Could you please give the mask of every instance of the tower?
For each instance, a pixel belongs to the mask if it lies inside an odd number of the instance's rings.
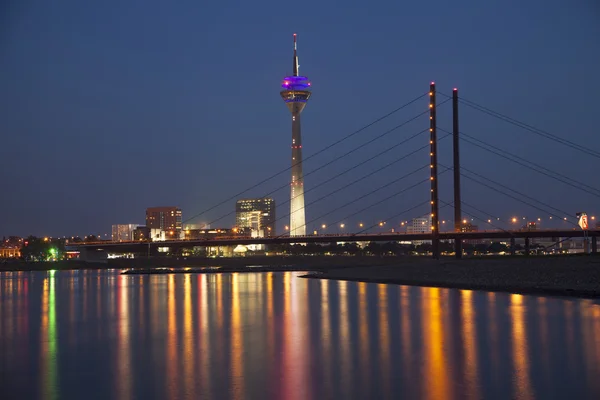
[[[300,76],[298,63],[296,34],[293,35],[294,43],[293,74],[284,78],[282,85],[283,90],[280,92],[281,96],[291,113],[292,117],[292,145],[291,187],[290,210],[290,236],[304,236],[306,232],[305,219],[304,194],[304,186],[302,166],[302,148],[300,115],[311,95],[310,88],[311,84],[306,76]]]

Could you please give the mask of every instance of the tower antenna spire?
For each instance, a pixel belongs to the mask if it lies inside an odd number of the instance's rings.
[[[299,68],[297,52],[297,34],[295,33],[293,34],[294,46],[294,51],[293,70],[293,76],[299,76]]]

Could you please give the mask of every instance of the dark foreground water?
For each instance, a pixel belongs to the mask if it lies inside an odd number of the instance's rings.
[[[114,271],[77,271],[0,273],[0,399],[202,399],[392,399],[476,399],[481,398],[600,399],[600,305],[588,300],[549,298],[444,289],[300,279],[297,273],[123,276]]]

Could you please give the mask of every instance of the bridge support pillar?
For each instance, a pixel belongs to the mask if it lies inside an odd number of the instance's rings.
[[[430,128],[430,166],[431,198],[430,202],[431,206],[431,222],[432,244],[432,254],[434,259],[439,259],[440,252],[439,243],[439,204],[438,185],[437,181],[438,177],[437,166],[438,168],[437,155],[437,134],[436,111],[436,90],[435,83],[431,81],[429,94]]]
[[[454,185],[453,189],[454,193],[454,224],[455,232],[461,232],[462,228],[461,221],[462,221],[461,202],[460,177],[461,177],[460,170],[459,134],[458,107],[458,92],[456,88],[453,91],[452,103],[453,105],[453,171]],[[462,258],[462,240],[457,238],[454,243],[455,257],[458,259]]]
[[[528,238],[525,238],[525,255],[528,256],[530,255],[530,238],[526,237]]]
[[[597,254],[597,237],[595,236],[594,235],[591,239],[591,253],[593,254]]]
[[[513,257],[515,254],[516,246],[516,242],[514,237],[511,237],[510,240],[510,253]]]

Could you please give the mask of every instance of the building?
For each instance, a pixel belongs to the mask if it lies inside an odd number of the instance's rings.
[[[112,241],[118,242],[129,241],[134,240],[134,232],[139,225],[135,224],[119,224],[117,225],[112,225]]]
[[[432,221],[431,216],[425,217],[413,218],[411,223],[407,227],[407,234],[431,233]],[[430,240],[423,241],[421,240],[416,240],[411,242],[416,246],[423,244],[431,244]]]
[[[239,228],[226,228],[204,229],[186,229],[184,232],[184,240],[207,240],[220,238],[243,237],[250,237],[251,233],[249,228]]]
[[[142,241],[149,240],[151,237],[151,229],[145,226],[138,226],[134,231],[133,236],[134,240],[138,241]]]
[[[146,227],[152,230],[167,231],[172,236],[178,237],[182,229],[182,212],[180,208],[176,207],[154,207],[146,209]]]
[[[5,258],[19,258],[21,254],[20,253],[20,247],[19,247],[12,245],[4,245],[0,246],[0,259]]]
[[[311,95],[309,88],[311,84],[306,76],[300,76],[297,52],[296,34],[294,34],[294,46],[293,69],[292,75],[284,78],[282,85],[283,90],[279,93],[292,114],[292,138],[291,149],[292,149],[291,172],[290,225],[289,223],[290,236],[304,236],[306,232],[304,193],[304,183],[302,165],[302,145],[300,115]]]
[[[478,226],[473,224],[472,223],[465,220],[464,220],[462,224],[461,225],[461,232],[478,232]],[[484,244],[487,242],[483,239],[466,239],[462,242],[471,245]]]
[[[276,235],[275,226],[275,213],[276,209],[274,200],[270,198],[258,198],[256,199],[241,199],[236,202],[236,227],[239,229],[250,229],[252,234],[259,237],[272,236]]]

